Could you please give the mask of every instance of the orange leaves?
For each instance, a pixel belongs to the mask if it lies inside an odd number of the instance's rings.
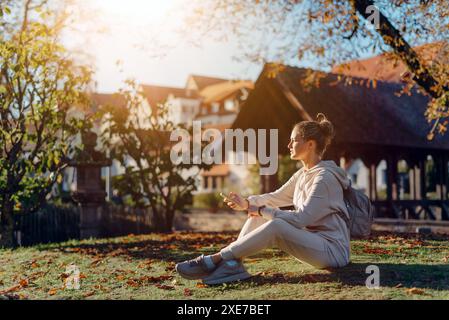
[[[18,284],[8,288],[0,291],[0,295],[2,295],[19,290],[23,288],[24,288],[28,287],[29,283],[29,280],[27,279],[21,279]]]
[[[140,262],[137,266],[137,268],[142,269],[148,269],[148,270],[152,268],[151,266],[153,262],[153,261],[149,259],[149,260],[142,262]]]
[[[52,290],[51,288],[48,292],[48,295],[52,296],[56,294],[58,290],[59,289],[54,288]]]
[[[407,294],[412,295],[426,295],[425,291],[423,289],[419,289],[415,287],[408,289],[406,291]]]
[[[0,295],[2,295],[12,292],[19,290],[21,288],[20,284],[19,284],[8,288],[1,291],[0,290]]]
[[[366,245],[363,250],[363,253],[371,254],[382,255],[392,255],[393,253],[393,251],[392,250],[388,250],[380,248],[373,248]]]
[[[279,63],[267,63],[266,66],[266,74],[268,78],[276,78],[279,73],[285,70],[285,66],[283,64]]]
[[[201,282],[197,282],[199,283],[196,283],[196,287],[199,288],[205,288],[209,287],[205,284]]]
[[[185,288],[184,291],[184,296],[192,296],[192,293],[190,289],[189,288]]]
[[[159,284],[155,284],[156,287],[160,289],[167,290],[174,290],[175,288],[174,286]]]
[[[135,288],[143,286],[149,284],[153,284],[157,287],[161,289],[169,290],[174,289],[174,286],[168,286],[161,284],[161,282],[168,281],[173,279],[173,275],[163,275],[159,276],[144,276],[139,278],[135,278],[127,280],[126,284],[131,287]],[[117,276],[117,278],[120,277],[120,280],[121,279],[125,278],[123,276]]]
[[[87,297],[93,296],[95,293],[95,291],[90,291],[86,293],[82,296],[86,298]]]
[[[139,282],[132,279],[131,279],[126,282],[128,286],[136,288],[141,286],[141,284]]]
[[[23,288],[28,286],[29,284],[29,280],[27,279],[22,279],[22,281],[21,279],[19,283],[20,287],[21,287]]]

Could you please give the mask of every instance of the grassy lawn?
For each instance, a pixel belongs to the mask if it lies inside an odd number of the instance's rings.
[[[196,256],[198,252],[212,253],[236,238],[237,233],[176,233],[172,234],[154,234],[95,240],[73,241],[60,244],[41,245],[13,250],[0,250],[0,299],[234,299],[449,299],[449,239],[436,236],[400,235],[377,233],[367,240],[352,240],[352,263],[344,268],[331,271],[314,269],[275,249],[267,250],[246,260],[246,265],[253,278],[240,283],[208,287],[197,281],[190,281],[180,278],[174,271],[174,263]],[[81,285],[79,290],[65,289],[66,269],[71,264],[75,264],[80,270]],[[368,289],[365,285],[367,265],[377,265],[380,270],[380,289]]]

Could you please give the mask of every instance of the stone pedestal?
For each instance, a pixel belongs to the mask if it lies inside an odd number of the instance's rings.
[[[80,208],[80,239],[101,237],[102,224],[104,215],[106,191],[101,179],[101,171],[102,167],[111,166],[111,161],[105,158],[104,155],[94,150],[96,143],[96,133],[88,132],[82,135],[84,146],[84,150],[72,161],[71,165],[76,167],[76,191],[72,194],[73,199],[77,202]]]

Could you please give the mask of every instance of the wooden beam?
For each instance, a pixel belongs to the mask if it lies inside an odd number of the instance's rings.
[[[396,155],[392,154],[394,155],[389,155],[387,158],[387,199],[390,200],[394,200],[392,201],[398,200],[397,175],[397,160]]]
[[[443,201],[448,199],[447,195],[448,181],[448,158],[446,154],[442,154],[441,157],[441,193],[440,197]]]
[[[281,89],[285,96],[288,100],[297,110],[301,118],[311,121],[314,120],[291,91],[285,83],[281,78],[282,77],[278,76],[275,78],[279,84]]]
[[[371,189],[371,199],[375,201],[377,200],[377,165],[374,163],[370,165],[370,174],[372,182],[370,189]]]

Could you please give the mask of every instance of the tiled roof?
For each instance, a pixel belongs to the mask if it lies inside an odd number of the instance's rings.
[[[286,67],[284,71],[279,73],[275,79],[266,78],[264,71],[256,82],[256,87],[250,94],[233,124],[233,128],[279,128],[279,141],[288,141],[293,124],[305,119],[304,116],[314,119],[317,113],[323,112],[334,125],[337,133],[335,141],[342,143],[353,143],[383,146],[398,146],[410,148],[444,149],[449,151],[449,138],[437,135],[433,141],[428,141],[427,137],[430,127],[425,118],[424,114],[428,102],[428,98],[414,91],[411,96],[404,95],[399,97],[395,94],[400,91],[401,85],[393,83],[379,81],[376,88],[357,85],[347,85],[338,81],[336,74],[328,74],[321,82],[320,86],[305,90],[300,84],[300,80],[304,78],[306,69],[290,67]],[[285,152],[285,146],[280,145],[279,150]]]
[[[243,89],[250,89],[250,90],[254,88],[254,83],[251,81],[228,81],[222,82],[217,84],[211,85],[203,89],[200,94],[204,99],[204,103],[208,104],[209,103],[217,101],[221,101],[223,100],[237,91]]]
[[[191,75],[191,77],[195,82],[198,87],[198,91],[200,91],[204,89],[205,87],[219,83],[229,81],[226,79],[218,78],[205,76],[195,75]]]
[[[186,98],[193,99],[197,98],[197,94],[187,92],[184,88],[166,87],[162,86],[146,85],[141,85],[143,92],[149,103],[153,107],[159,103],[164,103],[171,94],[179,98]]]
[[[383,54],[371,58],[351,61],[345,64],[339,65],[333,68],[331,72],[335,73],[355,77],[375,79],[382,81],[401,83],[401,75],[408,70],[406,66],[402,61],[397,61],[397,62],[387,59],[387,55]],[[449,57],[449,44],[444,42],[436,42],[420,46],[414,48],[418,55],[422,57],[424,61],[440,60]]]

